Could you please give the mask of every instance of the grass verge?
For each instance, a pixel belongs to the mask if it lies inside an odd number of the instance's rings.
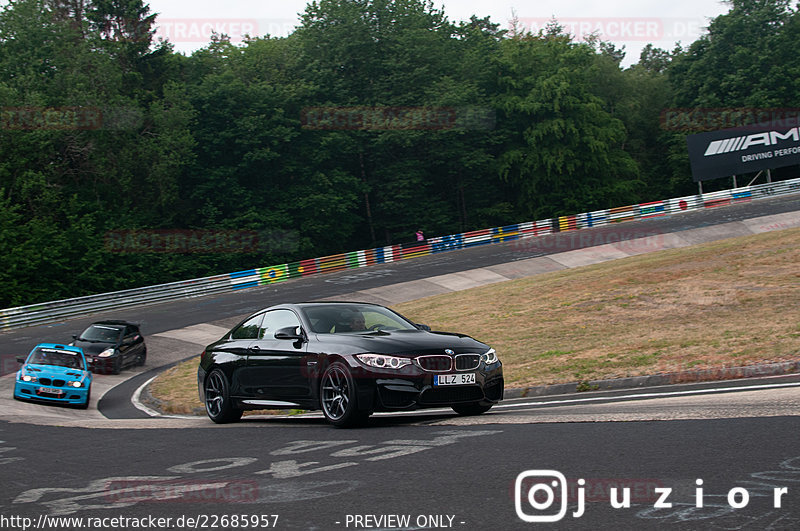
[[[718,368],[791,360],[800,358],[800,229],[792,229],[637,256],[580,268],[555,272],[427,298],[398,305],[393,308],[417,322],[428,323],[433,329],[464,332],[493,346],[503,362],[507,388],[675,372],[690,369]],[[151,384],[151,392],[167,411],[182,413],[202,406],[196,393],[196,358],[168,370]]]

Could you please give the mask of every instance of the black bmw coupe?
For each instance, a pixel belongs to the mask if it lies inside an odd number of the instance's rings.
[[[431,331],[427,326],[414,323],[386,307],[367,303],[319,302],[277,305],[260,311],[248,317],[219,340],[204,349],[198,371],[198,390],[208,415],[216,424],[240,420],[244,410],[291,408],[321,410],[328,421],[338,428],[362,424],[372,412],[448,406],[463,416],[484,413],[503,398],[504,383],[501,363],[493,348],[466,335]]]

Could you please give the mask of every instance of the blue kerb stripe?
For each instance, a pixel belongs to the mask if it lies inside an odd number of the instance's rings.
[[[375,253],[375,259],[376,263],[385,263],[384,250],[381,246],[380,248],[376,248],[374,249]]]
[[[252,270],[241,271],[233,273],[229,275],[231,279],[239,278],[256,275],[257,273],[255,269],[250,269]]]
[[[234,290],[246,289],[247,288],[255,287],[259,285],[257,280],[255,281],[246,282],[238,284],[234,284],[232,288]]]

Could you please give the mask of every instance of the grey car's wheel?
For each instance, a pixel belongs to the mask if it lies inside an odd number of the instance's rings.
[[[343,362],[333,362],[324,372],[320,384],[320,399],[322,411],[328,422],[337,427],[353,427],[363,424],[369,415],[370,411],[362,411],[358,409],[356,384],[348,367]]]
[[[470,416],[479,415],[486,412],[491,409],[492,405],[483,405],[476,403],[470,403],[468,404],[458,404],[451,406],[454,411],[460,415],[466,416]]]
[[[225,374],[219,369],[214,369],[207,377],[204,385],[205,403],[206,411],[210,419],[216,423],[224,423],[235,422],[239,420],[243,414],[242,410],[234,407],[230,397],[229,386]]]

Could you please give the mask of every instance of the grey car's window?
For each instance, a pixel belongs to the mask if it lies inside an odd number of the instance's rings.
[[[291,310],[273,310],[265,313],[261,328],[260,338],[273,339],[275,332],[283,328],[290,327],[300,327],[301,323],[298,317]]]
[[[107,342],[112,343],[117,341],[121,333],[122,329],[116,326],[103,325],[93,324],[80,335],[80,340]]]
[[[258,339],[260,327],[264,313],[252,317],[236,328],[231,334],[231,339]]]

